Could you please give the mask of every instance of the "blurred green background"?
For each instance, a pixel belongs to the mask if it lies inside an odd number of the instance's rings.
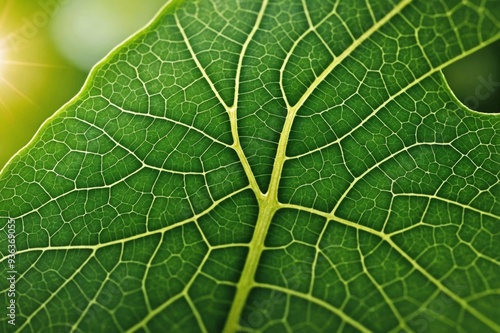
[[[0,166],[0,170],[11,156],[28,142],[42,123],[80,90],[92,66],[107,54],[115,46],[146,24],[164,4],[166,0],[35,0],[0,0]]]
[[[158,10],[165,4],[166,0],[35,0],[0,0],[0,169],[11,156],[29,141],[43,121],[51,115],[80,90],[91,67],[110,51],[114,47],[149,21]],[[498,42],[447,68],[445,73],[456,95],[469,107],[484,112],[500,112],[500,43]]]

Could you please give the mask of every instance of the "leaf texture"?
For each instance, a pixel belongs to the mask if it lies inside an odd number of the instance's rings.
[[[12,326],[4,314],[0,320],[3,331],[32,332],[255,332],[500,332],[500,185],[500,117],[468,111],[451,93],[440,71],[449,64],[500,38],[499,1],[294,1],[284,0],[244,1],[171,1],[145,29],[117,48],[93,70],[83,90],[44,124],[30,144],[13,158],[0,174],[0,218],[2,222],[2,300],[8,305],[7,221],[14,221],[16,230],[16,326]]]

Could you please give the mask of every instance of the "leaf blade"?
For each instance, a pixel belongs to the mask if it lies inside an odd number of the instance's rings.
[[[0,218],[14,217],[22,230],[16,238],[21,258],[19,287],[21,311],[19,331],[36,329],[82,331],[91,329],[123,331],[154,330],[170,325],[174,331],[300,330],[419,331],[427,327],[436,330],[498,329],[500,324],[489,308],[498,298],[498,224],[500,208],[498,194],[498,117],[474,114],[458,105],[440,72],[446,65],[499,38],[500,25],[493,15],[495,1],[481,6],[457,2],[454,7],[406,1],[393,4],[322,2],[318,7],[301,2],[243,2],[238,6],[208,2],[171,4],[148,28],[120,47],[94,71],[86,89],[45,125],[35,141],[0,173]],[[27,305],[33,294],[32,284],[44,292],[35,307]],[[479,18],[477,26],[455,24],[462,17]],[[346,32],[340,48],[335,42],[340,30]],[[330,11],[315,10],[329,5]]]

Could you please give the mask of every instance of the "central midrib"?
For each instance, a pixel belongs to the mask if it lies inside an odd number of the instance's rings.
[[[249,245],[249,250],[240,279],[236,287],[236,292],[223,332],[228,333],[236,332],[239,327],[239,322],[244,320],[241,316],[251,290],[255,285],[255,276],[262,253],[265,248],[264,242],[274,214],[281,207],[278,198],[278,189],[282,171],[286,158],[286,149],[293,122],[297,112],[317,87],[332,71],[340,63],[376,31],[412,1],[404,0],[397,5],[385,16],[356,40],[322,72],[305,92],[294,106],[287,105],[287,116],[281,134],[271,175],[268,193],[261,192],[240,144],[238,135],[236,110],[238,91],[236,91],[234,106],[231,110],[230,114],[233,136],[235,140],[235,148],[249,178],[251,187],[255,193],[258,203],[259,212],[254,234]],[[260,22],[261,17],[256,21]]]
[[[254,287],[255,279],[254,279],[262,253],[265,247],[264,242],[273,217],[275,213],[280,207],[278,199],[278,190],[286,154],[286,149],[292,124],[295,117],[297,108],[291,107],[288,112],[279,142],[271,176],[269,189],[267,193],[262,193],[254,181],[252,187],[256,196],[258,203],[259,212],[254,234],[249,245],[249,250],[241,276],[237,286],[237,290],[225,325],[224,332],[236,332],[239,326],[241,315],[251,289]],[[248,163],[245,159],[242,163],[246,164]]]
[[[254,234],[251,242],[249,245],[249,250],[241,276],[237,285],[237,289],[223,332],[237,332],[244,305],[247,303],[247,298],[251,290],[254,286],[254,279],[260,259],[260,257],[264,249],[264,241],[273,216],[278,208],[277,203],[273,200],[269,200],[266,195],[258,195],[259,208],[259,212]]]

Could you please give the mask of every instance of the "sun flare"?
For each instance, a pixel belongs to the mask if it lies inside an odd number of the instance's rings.
[[[0,64],[3,64],[4,56],[4,47],[1,43],[0,45]]]
[[[9,110],[8,105],[16,100],[21,99],[30,104],[35,106],[36,104],[29,95],[32,95],[36,89],[31,82],[35,77],[49,74],[41,71],[50,70],[57,68],[65,68],[65,66],[61,66],[35,61],[24,61],[18,58],[30,56],[30,51],[29,47],[25,53],[24,50],[13,50],[10,46],[9,40],[12,36],[8,35],[0,40],[0,106],[4,109]]]
[[[0,139],[0,170],[7,159],[28,142],[42,122],[57,110],[61,105],[75,94],[84,82],[86,74],[73,68],[60,54],[52,43],[50,24],[56,10],[64,4],[62,0],[19,1],[11,0],[1,0],[0,5],[0,131],[4,139]]]
[[[4,43],[0,43],[0,77],[3,77],[5,65],[5,48],[3,44]]]

